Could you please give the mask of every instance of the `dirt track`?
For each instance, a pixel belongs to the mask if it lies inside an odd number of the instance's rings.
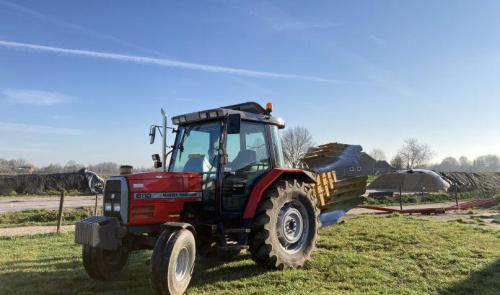
[[[28,226],[22,227],[4,228],[0,228],[0,236],[20,236],[31,235],[51,233],[56,233],[56,225],[52,226]],[[61,227],[61,232],[65,232],[74,231],[74,225],[66,225]]]
[[[408,209],[427,208],[440,208],[453,206],[457,203],[453,202],[444,202],[442,203],[418,204],[419,205],[405,205],[404,204],[403,209]],[[351,215],[355,215],[381,212],[379,211],[362,208],[354,208],[356,209],[352,209],[346,214]],[[380,205],[380,207],[383,207],[395,209],[400,209],[399,205],[390,206],[386,206]]]
[[[30,197],[6,198],[4,199],[0,198],[0,213],[4,212],[19,211],[27,210],[32,209],[58,209],[59,205],[59,197]],[[64,204],[64,208],[69,208],[93,206],[95,205],[95,194],[90,196],[65,196]],[[102,200],[102,196],[99,196],[98,205],[101,205]]]

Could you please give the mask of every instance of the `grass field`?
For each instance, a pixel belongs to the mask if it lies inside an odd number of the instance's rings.
[[[322,230],[314,260],[303,269],[282,271],[265,271],[253,263],[248,254],[242,254],[229,263],[216,260],[198,259],[193,279],[187,294],[337,294],[496,294],[500,288],[500,232],[474,225],[455,222],[437,222],[397,216],[380,217],[364,216],[349,220],[345,223]],[[51,234],[42,236],[0,238],[0,294],[150,294],[149,283],[148,251],[133,253],[127,270],[119,280],[108,283],[94,282],[86,276],[81,263],[80,246],[74,244],[72,234]]]
[[[0,213],[0,228],[24,226],[39,225],[53,225],[57,224],[58,214],[58,210],[42,210],[35,209],[31,210],[28,210],[13,212]],[[93,215],[93,208],[87,207],[82,207],[80,208],[66,208],[63,212],[63,220],[62,224],[66,225],[75,223],[75,222]]]

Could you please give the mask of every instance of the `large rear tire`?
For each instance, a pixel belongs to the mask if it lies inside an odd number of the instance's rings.
[[[91,278],[102,281],[106,281],[116,279],[120,274],[127,264],[128,260],[128,251],[122,247],[114,251],[106,250],[85,245],[84,244],[82,252],[84,268]]]
[[[271,186],[265,193],[257,208],[249,241],[250,251],[254,261],[266,268],[273,269],[281,269],[302,267],[306,261],[310,260],[311,255],[315,248],[320,223],[319,218],[319,210],[316,204],[316,199],[312,196],[310,186],[296,180],[281,180]]]
[[[156,294],[164,295],[168,294],[177,295],[183,294],[189,285],[194,267],[196,254],[195,238],[192,232],[186,229],[174,230],[167,229],[162,232],[156,243],[151,260],[151,287]]]

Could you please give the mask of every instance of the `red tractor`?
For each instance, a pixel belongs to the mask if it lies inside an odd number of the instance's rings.
[[[285,168],[278,130],[284,128],[284,122],[279,118],[271,116],[272,105],[268,104],[265,109],[257,103],[245,103],[172,117],[175,129],[167,127],[165,114],[162,110],[164,126],[152,126],[150,133],[152,143],[158,128],[163,138],[162,156],[152,155],[156,168],[163,167],[163,172],[128,174],[110,177],[106,182],[104,193],[104,216],[91,217],[76,223],[75,241],[83,245],[83,264],[90,277],[99,280],[109,280],[115,278],[123,269],[127,262],[129,252],[144,249],[153,249],[151,261],[151,288],[158,294],[183,294],[191,280],[196,254],[206,254],[216,249],[221,255],[230,255],[248,248],[254,261],[266,268],[280,269],[301,267],[310,258],[315,246],[320,225],[319,210],[316,199],[312,194],[311,185],[315,183],[315,176],[307,171]],[[176,136],[171,152],[170,162],[166,168],[166,129],[172,129]]]

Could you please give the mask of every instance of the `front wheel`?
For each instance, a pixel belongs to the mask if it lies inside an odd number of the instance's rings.
[[[84,245],[82,253],[84,267],[89,276],[94,279],[104,281],[112,280],[117,278],[125,267],[128,260],[128,251],[123,247],[118,248],[117,250],[111,251]]]
[[[151,285],[153,290],[156,294],[163,295],[169,294],[174,295],[183,294],[187,288],[191,279],[195,261],[196,251],[195,239],[193,233],[187,229],[173,230],[166,229],[159,237],[154,248],[151,260]]]

